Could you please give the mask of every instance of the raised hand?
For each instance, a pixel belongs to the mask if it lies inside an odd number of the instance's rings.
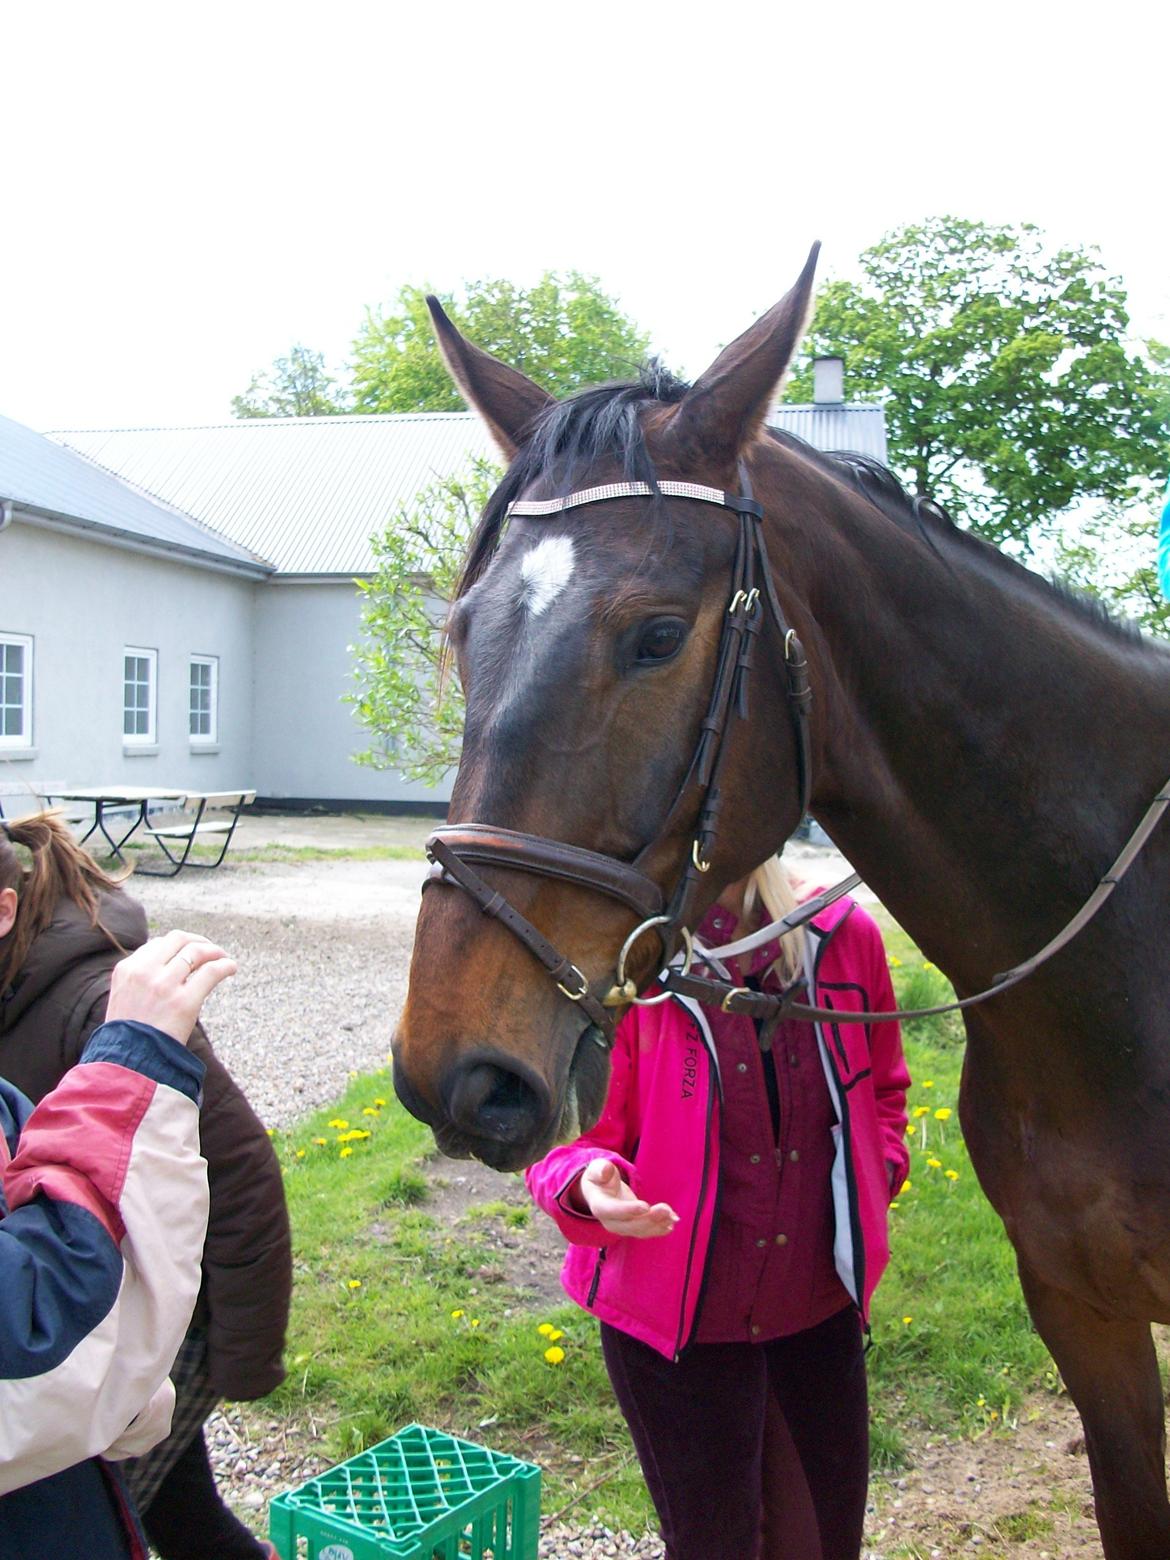
[[[223,980],[236,972],[236,964],[223,950],[203,937],[177,930],[147,942],[114,967],[105,1020],[131,1020],[148,1024],[186,1045],[207,995]]]

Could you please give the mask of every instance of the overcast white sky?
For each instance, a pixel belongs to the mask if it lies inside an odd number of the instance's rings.
[[[790,285],[814,237],[824,240],[822,275],[850,273],[858,252],[893,227],[941,211],[994,222],[1036,221],[1059,243],[1093,243],[1129,288],[1136,333],[1170,337],[1170,225],[1166,5],[866,3],[793,6],[606,0],[404,5],[253,0],[19,5],[0,0],[0,412],[38,429],[221,421],[252,375],[299,339],[340,365],[367,306],[391,299],[404,282],[447,287],[494,274],[529,283],[548,267],[597,273],[677,370],[692,374]]]

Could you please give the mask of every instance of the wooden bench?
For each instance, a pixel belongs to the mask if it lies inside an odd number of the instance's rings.
[[[159,846],[169,866],[158,868],[136,865],[136,872],[148,875],[175,876],[184,866],[211,870],[219,866],[225,857],[243,809],[254,801],[255,790],[234,790],[208,793],[188,792],[184,794],[183,809],[177,821],[160,827],[145,824],[145,832]],[[197,840],[217,837],[220,841],[220,851],[213,861],[202,861],[190,857]],[[228,817],[209,819],[204,816],[209,811],[226,812]]]

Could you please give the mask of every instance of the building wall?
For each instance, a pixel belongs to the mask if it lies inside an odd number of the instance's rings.
[[[256,790],[267,798],[361,803],[441,806],[449,796],[451,776],[438,789],[405,780],[398,774],[357,765],[351,756],[369,746],[368,736],[344,696],[353,691],[351,646],[361,635],[360,596],[352,580],[298,581],[277,579],[258,588],[256,605],[255,714]]]
[[[26,789],[121,784],[214,790],[253,785],[253,739],[254,595],[267,587],[223,573],[173,562],[27,524],[19,519],[0,534],[0,631],[29,635],[33,640],[33,756],[22,758],[0,749],[0,785],[6,812],[19,810],[13,799]],[[157,747],[145,752],[128,751],[122,739],[123,652],[128,644],[158,650]],[[219,741],[212,750],[193,752],[188,727],[188,661],[191,654],[219,657]]]

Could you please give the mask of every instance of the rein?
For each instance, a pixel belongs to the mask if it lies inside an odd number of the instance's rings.
[[[1118,856],[1083,905],[1062,929],[1032,957],[993,977],[990,987],[964,998],[924,1008],[883,1011],[847,1011],[850,1021],[912,1020],[941,1015],[975,1006],[1019,983],[1069,944],[1100,910],[1147,842],[1170,802],[1170,780],[1166,780]],[[752,988],[733,986],[729,981],[704,978],[670,967],[659,976],[659,984],[672,994],[686,995],[712,1006],[717,1003],[724,1012],[741,1013],[766,1022],[760,1045],[770,1045],[770,1031],[781,1017],[834,1021],[842,1018],[842,1010],[821,1008],[794,1000],[793,993],[806,988],[802,977],[780,992],[769,994]],[[786,916],[737,943],[716,949],[700,949],[700,958],[715,958],[769,941],[805,923],[861,881],[856,872],[827,891],[804,903]]]
[[[763,1021],[760,1044],[767,1046],[778,1019],[838,1020],[841,1012],[796,1001],[803,977],[776,994],[690,973],[696,950],[686,925],[701,876],[709,870],[723,798],[720,787],[731,720],[748,718],[747,682],[766,607],[783,638],[788,703],[794,728],[801,816],[805,814],[812,788],[808,723],[812,697],[803,647],[784,617],[773,584],[761,524],[764,512],[752,496],[746,467],[740,462],[741,496],[687,481],[625,482],[594,487],[549,500],[522,500],[509,505],[508,515],[547,517],[584,505],[633,497],[679,497],[730,509],[739,519],[728,610],[721,633],[711,694],[692,760],[657,837],[631,862],[544,837],[475,822],[436,828],[424,846],[432,865],[423,886],[455,885],[469,894],[483,913],[500,920],[543,966],[562,994],[585,1012],[595,1040],[606,1049],[613,1047],[616,1007],[657,1004],[679,994]],[[471,862],[544,876],[607,895],[642,917],[619,951],[615,982],[601,999],[593,995],[586,975],[472,867]],[[1070,921],[1034,956],[995,976],[988,988],[953,1002],[911,1010],[849,1012],[850,1019],[865,1022],[927,1018],[972,1007],[1015,986],[1069,944],[1100,910],[1142,849],[1170,803],[1170,780],[1161,788],[1111,867]],[[642,866],[661,839],[680,825],[694,785],[700,791],[692,848],[669,902]],[[681,967],[670,962],[658,978],[660,993],[645,999],[625,970],[634,944],[649,930],[657,931],[668,959],[677,937],[684,943]],[[858,884],[854,874],[767,927],[725,949],[698,949],[700,960],[742,950],[799,928]]]

